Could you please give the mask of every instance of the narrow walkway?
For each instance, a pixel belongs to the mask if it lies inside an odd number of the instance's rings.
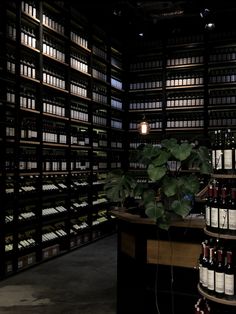
[[[63,256],[37,266],[0,282],[0,314],[84,314],[116,314],[116,277],[117,239],[116,235],[112,235]]]

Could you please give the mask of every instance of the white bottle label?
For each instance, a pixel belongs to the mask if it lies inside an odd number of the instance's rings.
[[[223,229],[227,229],[228,227],[228,217],[227,213],[228,211],[227,209],[219,208],[219,228]]]
[[[202,285],[203,279],[203,269],[202,264],[199,264],[199,281]]]
[[[206,225],[210,226],[210,218],[211,210],[210,206],[206,206],[205,213],[205,215]]]
[[[208,271],[207,267],[202,267],[202,284],[205,288],[206,287],[208,286],[207,282],[208,276]]]
[[[224,150],[224,169],[232,169],[232,150],[230,149],[226,149],[228,150]]]
[[[222,169],[222,150],[216,150],[215,157],[215,161],[216,169]]]
[[[224,293],[224,273],[215,272],[215,291],[219,293]]]
[[[216,151],[214,150],[212,150],[212,166],[214,170],[216,167]]]
[[[212,207],[211,210],[211,227],[219,228],[218,227],[218,208]]]
[[[229,229],[232,230],[236,230],[236,209],[229,209],[228,211],[229,219],[228,217],[229,221]]]
[[[234,295],[234,275],[232,274],[225,274],[225,294],[228,295]]]
[[[214,274],[215,274],[214,270],[209,270],[208,268],[207,273],[207,288],[210,290],[214,290]]]

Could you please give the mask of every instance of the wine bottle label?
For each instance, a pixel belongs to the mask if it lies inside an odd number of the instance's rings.
[[[215,274],[214,270],[212,270],[208,269],[207,272],[207,288],[210,290],[214,290],[214,277],[215,279],[214,274]]]
[[[224,273],[215,272],[215,291],[219,293],[224,293]]]
[[[218,221],[219,223],[218,218],[218,208],[212,207],[211,210],[211,227],[218,228]]]
[[[229,221],[229,229],[232,230],[236,230],[236,209],[229,209],[228,211],[229,219],[228,217]]]
[[[232,151],[231,149],[228,149],[224,150],[224,169],[232,169]]]
[[[210,226],[210,220],[211,210],[210,206],[206,206],[205,215],[206,225]]]
[[[227,229],[228,227],[228,211],[227,209],[219,208],[219,228],[223,229]]]
[[[199,281],[202,285],[203,281],[203,268],[201,263],[199,263]]]
[[[215,155],[215,161],[216,169],[222,169],[222,150],[216,150]]]
[[[212,166],[214,170],[216,167],[216,151],[214,150],[212,150]]]
[[[234,275],[232,274],[225,274],[225,291],[224,291],[226,295],[234,295]]]
[[[208,279],[208,271],[207,267],[202,267],[202,285],[205,287],[209,286],[208,285],[207,281]]]

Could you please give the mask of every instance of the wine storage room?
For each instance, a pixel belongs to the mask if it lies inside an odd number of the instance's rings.
[[[194,0],[150,1],[123,0],[97,1],[2,0],[0,6],[0,166],[0,313],[28,313],[27,308],[5,307],[10,296],[3,297],[9,280],[14,287],[20,284],[20,279],[29,276],[34,281],[34,274],[43,267],[48,267],[48,279],[59,276],[52,268],[59,262],[61,269],[72,267],[69,259],[79,253],[77,269],[72,270],[76,273],[84,272],[89,288],[81,280],[73,281],[73,296],[79,290],[73,310],[68,290],[62,302],[64,307],[53,312],[46,303],[29,311],[35,313],[181,314],[236,314],[236,44],[235,1]],[[89,285],[94,268],[101,276],[108,276],[109,287],[103,291],[103,283]],[[78,307],[83,298],[98,299],[102,291],[104,295],[92,310],[88,310],[91,299],[86,303],[87,310]],[[109,308],[103,308],[107,298],[111,298]],[[93,252],[89,260],[86,249]],[[175,193],[180,193],[171,206]],[[63,287],[54,286],[55,293]],[[100,261],[101,256],[113,257]],[[66,270],[64,282],[69,281]]]

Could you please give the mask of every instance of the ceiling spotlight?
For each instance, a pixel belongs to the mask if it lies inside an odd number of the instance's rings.
[[[140,37],[144,37],[144,33],[143,32],[139,32],[138,34]]]
[[[207,8],[203,9],[200,13],[200,16],[203,20],[205,24],[205,29],[208,30],[213,30],[215,28],[215,24],[210,10]]]
[[[200,12],[200,14],[201,18],[205,18],[209,16],[210,12],[211,11],[207,8],[206,8],[204,9]]]
[[[112,13],[114,14],[112,15],[118,16],[122,16],[122,11],[119,9],[115,8]]]
[[[210,22],[205,24],[205,29],[209,30],[213,30],[215,27],[215,23]]]

